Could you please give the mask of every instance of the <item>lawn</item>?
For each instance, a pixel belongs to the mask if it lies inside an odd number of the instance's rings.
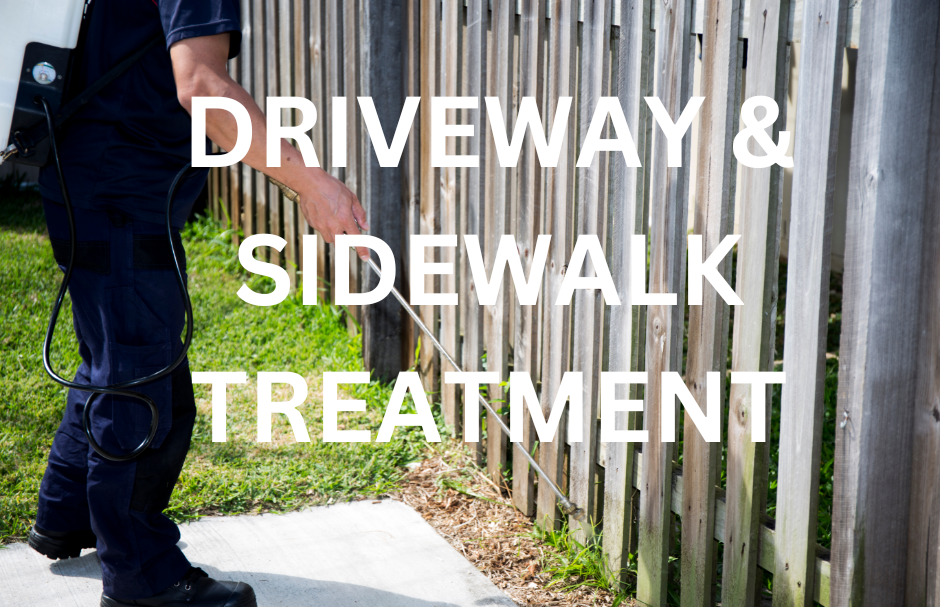
[[[390,443],[324,443],[320,440],[322,420],[320,393],[323,371],[361,371],[360,339],[348,333],[342,311],[329,305],[303,306],[297,293],[275,307],[251,307],[235,295],[244,280],[258,292],[271,287],[242,273],[228,232],[212,220],[202,218],[188,225],[183,235],[189,263],[189,283],[195,314],[195,337],[189,354],[192,371],[246,371],[250,383],[228,388],[228,442],[212,443],[209,386],[195,385],[198,412],[191,449],[167,514],[179,522],[203,515],[288,510],[321,503],[379,495],[399,486],[404,465],[420,458],[426,445],[419,429],[398,430]],[[47,238],[38,194],[7,180],[0,184],[0,344],[0,543],[23,540],[35,514],[37,494],[50,444],[62,413],[66,391],[48,378],[42,368],[41,347],[50,308],[61,278]],[[310,392],[301,408],[312,442],[296,443],[285,416],[275,415],[273,443],[256,443],[256,378],[258,371],[291,371],[306,377]],[[367,400],[366,414],[340,414],[340,427],[379,429],[392,386],[376,383],[349,387],[345,397]],[[71,376],[80,361],[67,306],[61,315],[53,353],[54,364],[64,376]],[[290,388],[285,388],[274,400],[287,399]]]

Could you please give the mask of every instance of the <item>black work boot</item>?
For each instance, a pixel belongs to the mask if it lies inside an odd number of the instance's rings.
[[[45,530],[35,525],[30,530],[28,536],[28,543],[30,547],[52,560],[72,558],[78,557],[83,548],[94,548],[96,544],[96,536],[90,529],[70,532],[57,532]]]
[[[180,580],[159,594],[145,599],[129,600],[116,599],[102,594],[100,607],[170,607],[174,606],[199,607],[257,607],[255,595],[250,585],[241,582],[217,581],[209,577],[202,569],[194,567]]]

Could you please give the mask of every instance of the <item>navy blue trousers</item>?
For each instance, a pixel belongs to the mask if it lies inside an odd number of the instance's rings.
[[[36,525],[45,530],[63,532],[92,529],[96,535],[105,595],[125,599],[147,598],[162,591],[187,574],[190,564],[176,544],[180,537],[178,527],[163,514],[188,452],[196,412],[188,364],[184,362],[170,377],[133,389],[152,398],[161,410],[159,428],[151,448],[131,462],[113,462],[100,457],[90,446],[83,430],[82,413],[89,392],[69,389],[64,416],[55,436],[40,490]],[[168,365],[182,350],[181,334],[184,323],[184,307],[162,225],[132,220],[121,213],[75,209],[77,242],[76,263],[69,286],[74,324],[82,361],[74,379],[78,383],[108,385],[148,375]],[[110,453],[127,453],[143,441],[151,423],[150,409],[139,400],[97,395],[91,404],[92,431],[97,442]],[[64,268],[69,234],[65,207],[47,200],[44,204],[48,229],[60,268]],[[183,269],[185,262],[177,233],[177,249]],[[66,330],[66,319],[61,318],[59,332]]]

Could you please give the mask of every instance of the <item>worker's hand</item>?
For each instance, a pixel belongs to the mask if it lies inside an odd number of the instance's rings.
[[[369,228],[364,210],[355,196],[344,184],[321,169],[306,166],[301,153],[285,140],[279,141],[282,148],[280,167],[268,167],[266,158],[267,136],[265,116],[250,95],[230,77],[225,68],[230,46],[230,33],[183,39],[172,44],[170,52],[179,103],[191,113],[193,97],[227,97],[235,100],[248,110],[251,120],[252,143],[242,162],[279,181],[300,194],[300,206],[306,221],[319,232],[327,243],[333,243],[337,235],[345,234],[356,235]],[[234,117],[230,112],[222,110],[209,110],[206,114],[206,132],[210,139],[225,150],[232,150],[236,144],[238,131]],[[357,247],[357,254],[364,259],[369,258],[369,248]]]
[[[310,187],[300,191],[300,207],[307,222],[320,233],[327,243],[333,243],[336,236],[344,234],[357,235],[363,230],[369,230],[365,212],[355,195],[340,181],[322,169],[315,169],[311,171]],[[364,260],[369,258],[369,249],[365,247],[357,247],[357,254]]]

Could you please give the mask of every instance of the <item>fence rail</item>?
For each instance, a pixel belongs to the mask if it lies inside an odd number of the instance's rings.
[[[589,524],[569,520],[575,537],[587,542],[600,529],[611,572],[623,572],[630,554],[638,554],[638,601],[663,606],[678,540],[682,605],[759,605],[764,575],[773,575],[773,605],[835,604],[937,604],[940,582],[934,514],[940,509],[940,480],[927,462],[940,461],[940,431],[936,427],[937,368],[916,358],[936,359],[939,291],[936,184],[924,177],[940,165],[936,130],[913,131],[891,115],[891,102],[911,109],[906,119],[940,122],[939,86],[936,0],[519,0],[515,2],[472,0],[242,0],[243,44],[228,70],[261,104],[268,95],[295,95],[313,99],[320,116],[311,134],[321,164],[359,195],[372,222],[371,234],[388,242],[396,256],[398,288],[408,294],[412,235],[425,234],[478,235],[486,267],[492,267],[502,235],[513,234],[528,276],[539,234],[552,236],[538,305],[520,305],[506,276],[495,304],[481,306],[464,247],[425,250],[425,261],[453,263],[454,275],[425,277],[424,291],[459,293],[460,306],[420,306],[419,315],[466,371],[529,372],[547,416],[566,370],[583,371],[583,441],[568,444],[564,418],[553,442],[539,443],[527,412],[523,445],[589,515]],[[751,441],[753,408],[772,401],[769,385],[762,395],[727,380],[729,371],[773,371],[784,189],[782,170],[738,167],[731,149],[742,99],[760,95],[774,98],[783,110],[796,93],[787,284],[779,445]],[[839,410],[847,415],[837,430],[833,555],[816,543],[834,187],[840,140],[853,141],[840,383]],[[211,171],[211,211],[248,235],[265,232],[283,235],[289,246],[270,260],[298,273],[315,273],[324,296],[330,293],[332,247],[317,239],[317,267],[306,267],[301,235],[312,233],[299,212],[255,171],[241,165]],[[483,97],[497,97],[509,134],[523,97],[533,97],[548,133],[562,97],[573,97],[558,168],[543,168],[527,135],[516,168],[500,168]],[[366,367],[388,380],[413,363],[420,336],[390,298],[349,312],[362,326]],[[661,401],[661,372],[681,372],[695,401],[706,407],[706,372],[720,372],[726,445],[705,442],[686,414],[683,443],[659,442],[661,410],[679,403]],[[555,501],[489,418],[485,443],[471,445],[495,480],[511,474],[513,504],[545,527],[562,523]],[[685,306],[688,212],[707,256],[739,226],[735,288],[744,305],[732,309],[708,286],[701,306]],[[598,235],[623,305],[607,306],[599,293],[578,290],[571,306],[554,306],[577,234]],[[599,371],[648,371],[649,382],[617,397],[644,400],[644,413],[619,414],[616,429],[646,429],[652,439],[643,445],[599,440]],[[589,167],[574,166],[597,102],[603,97],[617,97],[643,166],[630,169],[618,153],[598,152]],[[431,96],[476,96],[479,110],[448,110],[447,122],[474,126],[475,138],[448,138],[447,154],[479,155],[480,167],[434,169],[430,161]],[[398,168],[380,168],[358,111],[357,96],[372,96],[387,139],[395,130],[406,96],[421,96],[419,112]],[[666,140],[642,98],[655,95],[675,119],[693,94],[706,97],[697,119],[697,148],[685,137],[680,167],[668,167]],[[476,399],[441,379],[450,368],[427,346],[416,360],[428,391],[434,393],[446,420],[463,437],[463,402]],[[678,293],[678,306],[632,305],[630,287],[632,234],[648,237],[648,291]],[[851,133],[839,131],[844,48],[860,48],[859,82],[868,85]],[[897,560],[885,577],[865,554],[866,533],[887,537],[866,510],[908,521],[923,533],[916,537],[900,526],[887,551]],[[898,347],[880,327],[892,325],[911,339],[910,370],[894,379],[865,370],[879,365],[878,343],[894,353]],[[876,293],[888,276],[877,263],[878,254],[894,259],[917,288],[898,295],[907,316],[899,319]],[[767,515],[770,448],[780,449],[775,519]],[[906,466],[889,504],[868,484]],[[375,275],[356,265],[349,281],[365,291],[376,286]],[[789,83],[791,43],[800,43],[800,84]],[[904,443],[900,453],[881,466],[865,449],[882,454],[893,440]],[[345,158],[331,158],[335,128],[347,132]],[[889,85],[895,74],[911,88],[905,99]],[[890,248],[907,239],[919,262]],[[490,399],[505,399],[503,385],[487,385]],[[903,383],[908,402],[884,396]],[[783,111],[773,128],[774,141],[787,122]],[[731,256],[718,269],[731,282]],[[904,166],[887,161],[894,153],[908,159]],[[890,135],[888,123],[909,140]],[[621,136],[608,124],[604,137]],[[884,399],[873,403],[871,384]],[[892,407],[906,411],[892,422]],[[344,109],[330,101],[345,96]]]

